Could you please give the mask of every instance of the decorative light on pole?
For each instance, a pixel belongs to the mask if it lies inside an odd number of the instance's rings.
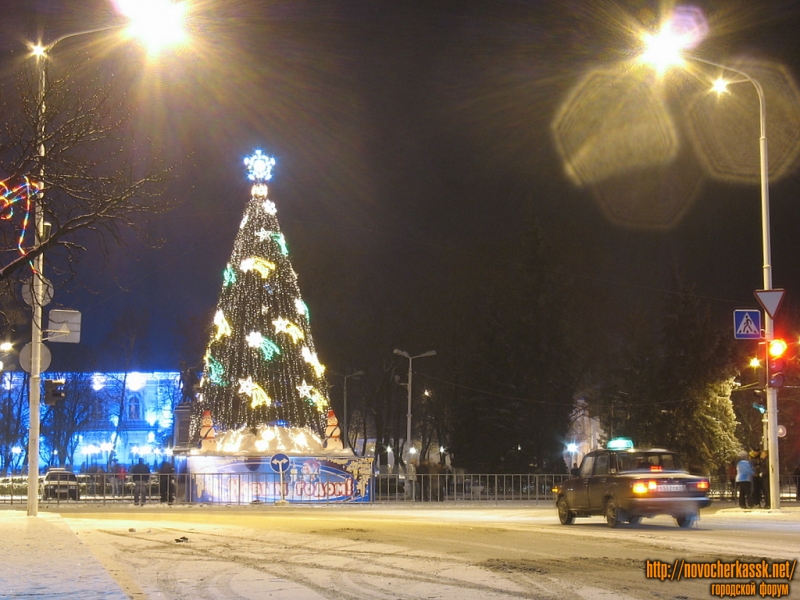
[[[406,449],[406,462],[410,459],[411,453],[412,409],[412,385],[413,371],[412,367],[414,359],[419,358],[436,355],[436,351],[432,350],[412,357],[409,353],[395,348],[394,354],[405,357],[409,360],[409,364],[407,388],[408,397],[407,414]]]
[[[31,47],[32,55],[36,58],[39,76],[37,98],[37,152],[39,159],[39,191],[34,204],[34,224],[35,230],[34,249],[38,250],[46,240],[46,226],[41,202],[44,195],[44,165],[46,154],[45,140],[46,128],[45,117],[46,83],[46,60],[56,45],[71,38],[126,28],[133,32],[146,30],[141,25],[143,19],[159,23],[159,31],[171,31],[175,40],[174,33],[183,30],[183,11],[171,9],[175,4],[166,0],[149,0],[146,11],[140,10],[126,15],[130,20],[124,23],[86,30],[64,35],[46,45],[36,44]],[[27,516],[38,516],[38,475],[39,471],[41,379],[43,348],[43,307],[47,302],[52,290],[44,278],[44,255],[40,250],[33,260],[30,302],[32,310],[32,319],[30,353],[29,420],[27,506]],[[165,17],[170,18],[169,25],[165,24]]]
[[[695,21],[688,26],[686,20],[675,25],[670,22],[665,23],[659,35],[647,37],[647,51],[641,56],[642,61],[653,65],[661,72],[672,65],[681,65],[685,60],[701,63],[734,73],[742,77],[754,87],[759,99],[759,119],[760,125],[759,146],[762,244],[763,264],[763,289],[767,291],[773,290],[772,283],[769,196],[769,180],[766,123],[766,103],[762,87],[759,82],[740,69],[683,53],[699,42],[703,29]],[[779,458],[777,416],[777,390],[773,387],[766,385],[766,415],[769,470],[769,491],[771,508],[780,509],[779,480]],[[774,320],[769,311],[765,311],[765,339],[768,345],[774,337]],[[727,91],[727,82],[719,79],[713,83],[713,90],[719,93]]]

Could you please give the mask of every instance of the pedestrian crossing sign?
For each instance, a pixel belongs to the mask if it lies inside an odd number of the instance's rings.
[[[734,335],[735,339],[762,339],[761,318],[761,311],[754,309],[734,310]]]

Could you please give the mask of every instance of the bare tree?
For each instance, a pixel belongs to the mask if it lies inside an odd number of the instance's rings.
[[[49,273],[67,278],[75,275],[80,256],[93,237],[105,257],[112,245],[123,246],[125,230],[133,230],[139,239],[152,245],[145,218],[170,210],[177,202],[161,197],[171,168],[165,168],[157,158],[150,158],[149,144],[136,139],[128,125],[131,112],[117,95],[110,79],[78,62],[66,69],[58,70],[50,63],[34,63],[31,59],[17,76],[18,103],[2,106],[3,121],[0,125],[0,177],[10,189],[30,181],[30,197],[0,199],[0,240],[7,251],[0,255],[0,280],[25,278],[29,261],[46,251]],[[29,218],[32,206],[50,223],[49,234],[37,244]]]
[[[14,448],[27,448],[27,431],[28,413],[27,390],[28,376],[24,376],[22,385],[11,385],[12,373],[5,373],[3,377],[9,385],[0,385],[0,473],[8,473],[17,465],[21,463],[20,459],[14,460]]]
[[[57,457],[51,455],[49,463],[57,462],[59,467],[64,467],[68,464],[75,469],[74,454],[79,442],[77,434],[87,430],[94,415],[94,406],[95,399],[91,384],[91,374],[54,374],[50,376],[65,380],[64,388],[65,397],[45,410],[42,419],[42,434],[49,442],[47,446],[53,453],[57,452]]]

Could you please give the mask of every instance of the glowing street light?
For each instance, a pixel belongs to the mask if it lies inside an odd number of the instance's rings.
[[[166,31],[171,33],[170,40],[175,41],[174,33],[184,29],[177,17],[184,17],[183,9],[177,10],[180,5],[164,0],[121,0],[117,3],[122,14],[128,18],[127,22],[77,32],[64,35],[47,44],[39,43],[31,46],[31,53],[35,58],[39,69],[38,96],[37,150],[40,161],[40,169],[38,176],[40,181],[39,202],[45,193],[43,166],[46,153],[45,140],[45,121],[46,61],[56,45],[68,39],[130,27],[131,34],[147,31],[149,40],[154,33]],[[33,275],[31,285],[32,328],[30,350],[29,425],[27,507],[27,516],[38,516],[38,485],[40,430],[40,389],[42,365],[43,333],[42,322],[44,305],[50,292],[43,275],[44,257],[41,252],[33,259]],[[38,248],[46,239],[46,228],[43,211],[34,206],[34,247]],[[136,4],[136,10],[127,4]],[[145,20],[150,23],[145,29]]]
[[[661,73],[671,65],[681,65],[685,60],[701,63],[739,75],[743,80],[729,82],[721,78],[714,82],[713,90],[719,93],[727,92],[728,84],[747,81],[754,87],[759,99],[760,132],[759,141],[763,270],[763,290],[772,290],[772,273],[769,208],[769,182],[766,125],[766,102],[761,84],[743,70],[691,55],[687,56],[685,51],[698,44],[704,32],[702,15],[681,13],[682,20],[666,22],[657,36],[643,36],[647,47],[640,57],[640,61],[651,65]],[[766,412],[769,470],[770,500],[771,508],[780,509],[777,416],[777,391],[773,386],[766,385]],[[768,345],[774,338],[774,324],[772,315],[765,311],[765,339]]]
[[[186,2],[171,2],[164,0],[116,0],[117,11],[130,20],[127,26],[127,34],[131,37],[138,39],[147,49],[150,54],[157,54],[165,47],[186,42],[187,34],[185,27],[187,8]]]
[[[424,357],[436,355],[436,351],[432,350],[412,357],[409,353],[395,348],[394,354],[405,357],[409,360],[408,380],[407,385],[408,398],[407,419],[406,446],[406,460],[410,460],[411,450],[411,434],[412,412],[412,382],[413,372],[412,365],[414,359]]]

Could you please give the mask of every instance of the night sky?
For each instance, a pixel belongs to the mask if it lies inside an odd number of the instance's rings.
[[[761,288],[761,221],[757,178],[745,184],[713,180],[688,148],[690,122],[676,109],[669,111],[680,132],[678,157],[638,188],[648,171],[623,172],[597,189],[577,186],[566,173],[552,124],[579,82],[595,69],[618,69],[636,54],[636,28],[653,28],[670,7],[651,2],[412,0],[373,2],[313,0],[201,0],[191,3],[193,46],[149,65],[134,47],[97,58],[127,83],[138,135],[151,136],[178,168],[166,193],[184,203],[151,225],[166,240],[162,249],[115,252],[104,261],[88,253],[81,267],[81,281],[97,293],[81,292],[76,282],[56,292],[56,303],[83,312],[82,344],[53,350],[60,363],[76,369],[99,346],[115,319],[129,307],[150,312],[145,368],[176,369],[182,356],[175,324],[210,318],[249,191],[242,160],[258,147],[278,160],[270,188],[308,306],[320,356],[333,370],[345,370],[332,332],[374,296],[425,308],[419,285],[439,294],[448,255],[484,252],[519,235],[526,217],[534,215],[559,256],[563,275],[582,282],[581,318],[611,329],[628,327],[627,312],[637,305],[663,301],[672,289],[671,277],[677,268],[710,303],[725,308],[756,308],[753,290]],[[708,19],[709,34],[696,52],[724,63],[744,58],[782,65],[797,79],[800,75],[797,47],[800,7],[796,2],[720,0],[694,3]],[[768,137],[775,131],[776,159],[787,160],[786,174],[771,185],[773,286],[787,288],[787,306],[800,303],[800,173],[791,140],[800,139],[800,104],[776,112],[772,123],[768,96]],[[24,41],[42,32],[46,38],[104,25],[114,18],[108,2],[2,1],[3,77],[7,80],[25,50]],[[620,199],[636,189],[655,202],[675,196],[691,200],[677,222],[633,224],[607,218],[597,197]],[[427,350],[424,339],[416,338],[411,352]],[[754,94],[752,87],[736,86],[735,94]],[[746,142],[757,144],[756,128]]]

